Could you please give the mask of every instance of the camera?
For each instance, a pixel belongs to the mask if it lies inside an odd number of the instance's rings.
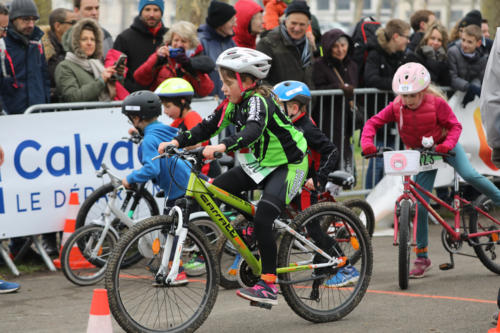
[[[170,59],[171,58],[175,58],[179,55],[183,54],[184,53],[184,49],[182,48],[169,48]]]

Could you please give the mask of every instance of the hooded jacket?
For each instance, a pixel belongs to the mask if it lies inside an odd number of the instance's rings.
[[[445,144],[449,147],[454,148],[461,134],[462,127],[449,105],[442,98],[426,93],[420,106],[414,110],[404,107],[399,96],[379,113],[368,120],[363,129],[361,141],[362,147],[368,144],[372,144],[377,129],[388,123],[393,122],[397,123],[400,135],[404,144],[410,148],[417,148],[421,147],[422,137],[427,137],[432,136],[435,144]]]
[[[139,16],[136,16],[131,26],[127,29],[118,35],[114,43],[113,48],[127,55],[127,65],[128,71],[125,80],[125,88],[131,93],[140,90],[149,89],[136,83],[133,76],[136,69],[140,67],[148,58],[152,54],[160,47],[163,42],[163,38],[168,29],[161,23],[161,27],[155,35],[148,29]]]
[[[234,30],[235,35],[234,35],[233,39],[237,46],[241,47],[245,47],[255,49],[256,45],[256,35],[251,35],[251,21],[254,15],[260,12],[263,12],[263,8],[253,0],[239,0],[235,5],[236,13],[237,25]]]
[[[44,47],[45,52],[45,56],[48,64],[48,69],[50,81],[50,99],[52,103],[58,102],[58,96],[56,90],[55,77],[55,69],[60,62],[64,60],[66,52],[54,32],[50,30],[50,26],[39,27],[45,32],[41,40]]]
[[[322,35],[321,44],[323,54],[320,58],[316,60],[313,66],[313,76],[315,88],[319,90],[342,89],[342,84],[335,72],[337,70],[345,84],[349,84],[354,88],[358,86],[358,69],[357,65],[352,59],[353,48],[354,46],[351,38],[340,29],[333,29]],[[342,109],[342,96],[334,96],[333,119],[334,124],[332,140],[337,147],[341,147],[341,134],[343,129],[346,137],[352,136],[352,119],[348,101],[353,96],[347,98],[344,109]],[[332,98],[325,96],[323,99],[323,104],[317,102],[313,114],[313,118],[317,121],[323,118],[323,124],[322,128],[324,132],[329,134],[332,121],[331,109]],[[342,61],[332,57],[331,49],[341,36],[347,38],[349,44],[347,53],[345,57]],[[342,126],[342,112],[348,117],[344,119],[345,126]]]
[[[203,47],[203,53],[211,58],[215,62],[220,54],[224,51],[228,49],[236,46],[235,42],[233,41],[232,36],[228,36],[224,37],[217,33],[216,30],[207,24],[202,24],[198,29],[198,37]],[[222,82],[219,76],[218,70],[214,70],[209,73],[210,78],[214,84],[214,88],[210,94],[211,95],[218,95],[222,101],[225,97],[221,90],[222,86]]]
[[[198,68],[203,68],[213,70],[215,66],[214,62],[207,56],[202,54],[203,48],[200,43],[190,58],[191,67],[189,70],[184,68],[173,59],[169,57],[164,59],[165,63],[159,60],[158,54],[155,52],[135,71],[134,76],[135,81],[142,86],[146,86],[153,91],[164,81],[169,78],[176,77],[180,77],[186,80],[192,85],[195,92],[199,97],[204,97],[213,91],[214,84],[207,73],[198,70]]]
[[[44,53],[44,49],[41,40],[43,32],[39,27],[35,26],[32,35],[27,37],[16,31],[14,25],[10,22],[8,28],[7,35],[4,39],[5,44],[8,55],[4,61],[6,72],[0,71],[0,97],[2,101],[3,107],[8,114],[18,114],[23,113],[30,105],[50,103],[50,82],[47,64]]]
[[[100,93],[107,87],[101,78],[96,79],[92,73],[87,71],[79,65],[67,59],[65,59],[56,66],[55,73],[55,80],[58,94],[63,102],[98,101]],[[65,50],[74,54],[80,58],[85,59],[96,59],[100,60],[102,57],[102,45],[103,35],[97,23],[92,19],[82,19],[63,35],[62,43]],[[80,47],[80,37],[84,26],[90,26],[94,32],[96,45],[94,54],[88,58],[85,53]]]
[[[469,58],[463,55],[460,44],[458,43],[449,48],[448,53],[448,62],[451,79],[451,87],[457,90],[466,91],[470,83],[474,80],[480,86],[483,79],[487,62],[487,56],[484,55],[476,49],[473,56]]]

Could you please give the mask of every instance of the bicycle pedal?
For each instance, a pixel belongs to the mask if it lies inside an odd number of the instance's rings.
[[[444,264],[440,264],[439,267],[440,270],[449,270],[454,268],[454,265],[451,263],[442,263]]]
[[[255,301],[250,301],[250,305],[266,309],[271,310],[273,305],[261,302]]]

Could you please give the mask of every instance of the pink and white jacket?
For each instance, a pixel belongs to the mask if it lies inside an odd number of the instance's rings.
[[[376,131],[386,123],[397,122],[400,136],[404,144],[409,148],[417,148],[421,147],[422,137],[427,137],[432,136],[435,144],[444,144],[449,147],[454,148],[458,140],[462,130],[462,126],[445,100],[432,94],[426,93],[420,106],[414,110],[408,108],[403,105],[400,96],[396,97],[394,101],[368,120],[363,127],[361,142],[362,147],[373,144]]]

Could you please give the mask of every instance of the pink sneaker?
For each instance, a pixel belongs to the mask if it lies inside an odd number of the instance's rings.
[[[411,278],[423,278],[426,271],[427,272],[431,267],[431,263],[430,259],[426,258],[417,258],[414,262],[414,266],[412,270],[410,271],[409,276]]]

